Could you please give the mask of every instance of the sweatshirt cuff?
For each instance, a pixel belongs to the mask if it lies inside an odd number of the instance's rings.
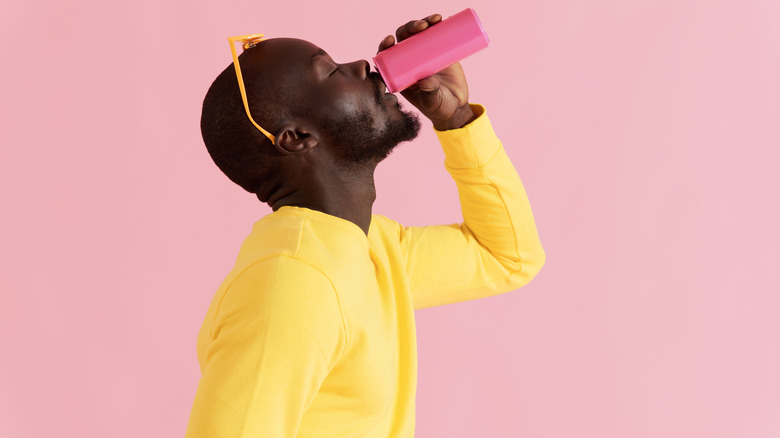
[[[478,104],[469,104],[478,118],[461,128],[444,131],[435,130],[445,154],[445,166],[452,169],[477,168],[487,163],[501,147],[501,143],[496,136],[483,106]]]

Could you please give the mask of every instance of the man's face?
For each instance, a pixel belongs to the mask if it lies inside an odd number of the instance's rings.
[[[361,60],[344,64],[337,63],[322,49],[306,41],[291,39],[267,40],[273,55],[273,64],[286,66],[281,85],[298,89],[292,94],[298,96],[305,116],[327,136],[328,142],[340,149],[345,159],[351,162],[379,161],[387,156],[398,143],[415,139],[421,126],[415,115],[402,110],[396,96],[387,92],[379,74],[370,71],[368,62]]]

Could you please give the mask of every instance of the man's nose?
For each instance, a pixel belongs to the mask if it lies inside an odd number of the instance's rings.
[[[370,73],[370,64],[365,60],[359,60],[351,63],[347,64],[350,70],[354,72],[360,79],[365,80],[368,76],[369,71]]]

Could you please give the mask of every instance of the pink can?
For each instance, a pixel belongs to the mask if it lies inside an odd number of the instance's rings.
[[[490,42],[474,9],[468,8],[462,11],[399,43],[377,54],[373,59],[376,69],[382,77],[389,91],[393,93],[408,88],[421,79],[428,77],[461,60],[487,47]]]

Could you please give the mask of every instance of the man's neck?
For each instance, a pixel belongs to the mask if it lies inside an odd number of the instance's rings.
[[[364,166],[352,166],[347,168],[331,169],[321,172],[312,172],[305,180],[304,186],[292,190],[275,200],[269,200],[269,204],[275,212],[283,206],[293,206],[306,208],[318,211],[353,222],[367,235],[371,221],[373,203],[377,197],[374,182],[374,171],[376,166]]]

